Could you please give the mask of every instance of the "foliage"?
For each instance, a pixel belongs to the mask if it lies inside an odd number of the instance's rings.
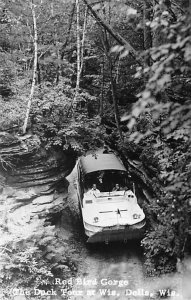
[[[155,227],[155,230],[151,231],[150,233],[146,235],[142,242],[142,246],[144,247],[145,253],[145,259],[146,257],[145,263],[146,273],[150,275],[156,274],[160,274],[165,272],[167,273],[171,272],[175,270],[176,260],[174,256],[173,249],[173,241],[174,237],[171,226],[168,226],[168,230],[166,224],[165,226],[160,224]]]
[[[6,286],[10,286],[10,283],[13,283],[13,286],[17,285],[17,288],[22,287],[24,288],[29,287],[33,287],[37,288],[44,282],[48,282],[46,283],[50,285],[53,275],[51,271],[51,268],[44,259],[42,259],[43,254],[38,247],[28,247],[25,249],[15,249],[11,253],[11,257],[6,253],[2,254],[8,259],[8,264],[4,262],[4,265],[1,266],[1,284]],[[15,282],[16,279],[16,284]]]
[[[76,151],[80,153],[93,147],[99,147],[103,142],[103,132],[98,128],[100,119],[91,118],[90,106],[94,110],[95,97],[92,96],[84,92],[79,95],[79,104],[78,111],[75,116],[75,118],[71,117],[71,111],[72,95],[74,91],[70,84],[70,80],[62,79],[55,87],[53,84],[51,92],[50,89],[50,85],[43,85],[36,93],[31,114],[31,125],[33,132],[39,135],[42,142],[46,144],[46,148],[61,146],[65,149],[71,147]]]
[[[138,94],[139,99],[135,104],[132,110],[132,115],[125,115],[124,120],[129,120],[128,127],[131,131],[130,140],[143,146],[148,144],[149,138],[152,143],[149,156],[146,154],[147,160],[156,158],[158,167],[156,175],[157,185],[160,189],[153,189],[154,194],[154,198],[147,211],[152,217],[150,228],[142,242],[145,251],[146,263],[148,273],[153,273],[153,270],[158,273],[168,272],[174,270],[177,258],[183,258],[187,243],[190,238],[191,229],[190,216],[190,202],[189,202],[191,190],[190,179],[190,128],[190,84],[189,80],[190,72],[190,30],[189,15],[178,15],[176,24],[170,21],[169,11],[165,11],[150,22],[150,26],[154,32],[162,26],[162,30],[164,37],[163,43],[146,51],[145,55],[149,55],[152,60],[151,66],[139,67],[135,76],[137,78],[142,77],[146,78],[146,84],[144,90]],[[145,114],[149,115],[149,119],[145,122]],[[148,168],[152,171],[150,162]],[[159,5],[156,9],[163,9]],[[183,97],[183,85],[185,90]]]
[[[47,226],[45,223],[37,221],[38,231],[34,231],[28,228],[27,238],[22,237],[20,234],[20,228],[15,227],[14,233],[11,233],[1,232],[2,236],[0,251],[1,256],[0,260],[1,272],[0,281],[5,299],[10,299],[13,295],[13,289],[20,289],[29,291],[31,297],[34,293],[34,288],[49,289],[54,286],[54,276],[62,276],[66,278],[72,274],[76,268],[74,260],[71,259],[67,245],[62,243],[55,235],[55,231],[54,226]]]

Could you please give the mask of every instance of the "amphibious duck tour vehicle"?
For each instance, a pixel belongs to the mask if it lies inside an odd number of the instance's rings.
[[[135,194],[130,188],[128,180],[128,174],[126,169],[118,157],[113,154],[97,154],[95,155],[88,155],[80,158],[77,165],[77,192],[86,236],[88,243],[116,241],[126,241],[130,239],[135,239],[139,238],[143,235],[145,223],[145,214],[137,202],[137,199]]]

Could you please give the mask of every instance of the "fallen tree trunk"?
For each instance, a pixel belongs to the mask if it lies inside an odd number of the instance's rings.
[[[123,38],[120,34],[115,32],[112,27],[103,20],[96,12],[88,2],[87,0],[83,0],[83,1],[87,6],[89,10],[94,17],[103,28],[116,40],[119,44],[123,46],[128,50],[129,50],[129,53],[141,66],[144,65],[144,61],[139,56],[136,50]]]

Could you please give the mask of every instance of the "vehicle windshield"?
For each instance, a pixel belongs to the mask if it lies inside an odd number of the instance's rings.
[[[84,191],[86,192],[92,189],[96,190],[100,192],[101,192],[103,198],[104,194],[102,193],[107,193],[107,196],[106,194],[104,195],[108,197],[108,193],[115,192],[122,191],[129,187],[127,172],[115,170],[105,170],[103,171],[98,171],[89,173],[85,175],[84,180]]]

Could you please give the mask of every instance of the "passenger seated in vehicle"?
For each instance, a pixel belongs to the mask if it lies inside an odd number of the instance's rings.
[[[90,194],[94,194],[92,195],[100,194],[100,190],[98,189],[97,188],[96,184],[93,184],[92,187],[92,189],[87,192]]]
[[[114,189],[113,187],[112,191],[122,191],[123,190],[118,183],[116,183]]]

